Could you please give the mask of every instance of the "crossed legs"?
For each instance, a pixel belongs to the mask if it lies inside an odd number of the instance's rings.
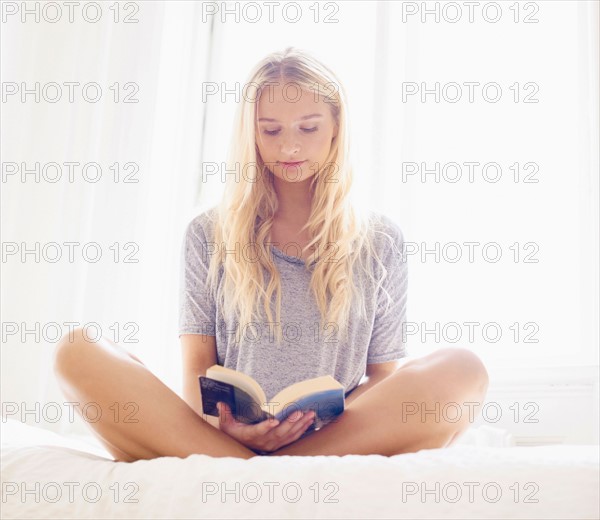
[[[166,456],[186,457],[194,453],[220,457],[250,458],[259,455],[208,423],[144,366],[140,360],[107,338],[92,342],[85,338],[81,329],[76,329],[70,338],[66,334],[57,344],[54,360],[54,368],[62,390],[69,400],[79,404],[75,407],[83,417],[86,404],[91,403],[103,413],[98,421],[87,423],[117,461],[131,461]],[[335,421],[306,437],[273,452],[268,456],[297,455],[396,454],[446,446],[467,429],[483,403],[488,383],[487,372],[478,357],[464,349],[441,349],[427,356],[409,361],[385,379],[356,398]]]

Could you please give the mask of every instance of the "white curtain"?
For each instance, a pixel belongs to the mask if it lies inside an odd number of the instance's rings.
[[[484,12],[484,2],[473,10],[473,23],[469,23],[466,5],[460,11],[442,2],[438,20],[421,8],[415,13],[400,2],[385,3],[390,37],[386,65],[386,108],[379,154],[385,167],[379,204],[403,225],[410,245],[410,343],[413,354],[424,354],[443,345],[467,346],[482,356],[492,369],[503,367],[512,372],[517,367],[578,367],[598,365],[598,2],[543,2],[502,2]],[[428,93],[422,101],[423,88],[434,90],[438,81],[440,97]],[[469,102],[468,82],[473,82],[473,102]],[[495,84],[503,90],[495,102],[487,100],[497,96]],[[460,13],[463,18],[450,24]]]
[[[31,94],[23,104],[19,95],[9,96],[3,108],[2,152],[5,176],[2,186],[2,236],[4,253],[2,283],[2,399],[4,411],[18,412],[10,416],[53,429],[72,429],[81,423],[67,420],[68,411],[51,370],[51,354],[58,336],[68,331],[69,322],[88,326],[90,338],[98,331],[133,351],[165,382],[177,391],[180,383],[180,349],[177,335],[179,259],[183,228],[194,214],[200,187],[198,178],[204,109],[200,94],[209,66],[210,23],[201,23],[200,4],[192,2],[138,2],[137,23],[115,23],[106,3],[99,23],[89,23],[78,17],[74,23],[23,23],[10,17],[4,25],[2,37],[2,79],[31,87],[38,81],[41,89],[50,82],[98,83],[103,93],[98,103],[88,103],[79,96],[70,104],[65,86],[60,102],[36,102]],[[31,249],[39,243],[40,258],[30,254],[21,259],[22,244]],[[56,411],[47,403],[59,403],[63,420],[52,422]],[[34,173],[22,176],[22,164],[31,171],[39,163],[39,180]],[[74,261],[68,261],[68,242],[74,242]],[[74,162],[72,183],[69,177],[68,162]],[[115,102],[117,87],[109,88],[119,82],[120,102]],[[99,246],[102,258],[92,262]],[[121,102],[129,93],[132,103]],[[46,181],[62,173],[57,182]],[[63,258],[54,262],[58,250]],[[56,95],[48,89],[47,97]]]

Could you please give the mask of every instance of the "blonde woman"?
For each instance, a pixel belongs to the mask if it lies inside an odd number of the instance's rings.
[[[487,372],[479,359],[468,350],[443,348],[430,355],[398,363],[406,355],[403,332],[406,315],[407,267],[403,255],[403,232],[390,218],[360,206],[352,188],[353,174],[349,159],[347,105],[343,88],[333,71],[305,52],[292,48],[266,57],[252,71],[238,109],[227,171],[239,171],[239,175],[229,175],[222,200],[193,219],[186,228],[182,249],[180,328],[184,373],[183,400],[152,374],[141,361],[107,338],[90,344],[77,329],[74,338],[62,338],[57,347],[54,366],[66,396],[82,405],[92,400],[108,411],[114,402],[137,402],[136,422],[113,422],[110,413],[90,425],[116,460],[126,461],[195,454],[240,457],[295,455],[397,454],[447,446],[472,423],[488,385]],[[346,398],[344,413],[319,430],[309,430],[314,414],[297,412],[281,423],[271,420],[252,425],[237,422],[222,404],[219,418],[203,414],[198,379],[214,363],[254,376],[270,398],[293,382],[328,374],[344,385]],[[447,405],[452,405],[451,417],[446,417]]]

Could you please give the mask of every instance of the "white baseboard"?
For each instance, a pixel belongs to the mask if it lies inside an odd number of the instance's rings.
[[[487,411],[474,424],[485,424],[506,429],[514,436],[515,444],[519,446],[531,446],[557,444],[599,444],[598,420],[599,400],[597,367],[555,367],[540,369],[517,369],[501,374],[490,375],[490,384],[486,398]]]

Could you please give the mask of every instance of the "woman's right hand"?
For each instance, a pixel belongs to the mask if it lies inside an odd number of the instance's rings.
[[[219,429],[254,451],[267,452],[275,451],[280,448],[297,440],[314,421],[315,412],[311,410],[304,415],[301,410],[297,410],[280,423],[274,419],[270,418],[258,423],[251,425],[237,421],[233,416],[230,409],[225,403],[220,402],[216,405],[219,412]]]

